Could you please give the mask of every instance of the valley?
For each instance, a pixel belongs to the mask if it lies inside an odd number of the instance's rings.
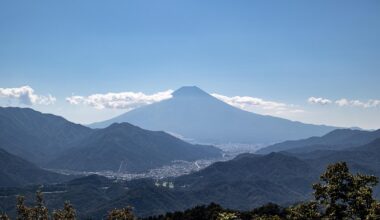
[[[151,169],[145,172],[139,173],[130,173],[122,171],[123,170],[117,172],[111,171],[98,171],[94,172],[80,171],[67,170],[51,169],[50,171],[61,174],[66,175],[73,175],[82,176],[97,175],[106,177],[112,179],[129,181],[131,180],[149,178],[157,180],[189,174],[203,169],[207,167],[216,162],[228,160],[234,158],[230,156],[229,157],[225,156],[226,157],[216,159],[206,160],[203,159],[190,162],[188,161],[173,161],[170,165],[166,165],[158,168]]]

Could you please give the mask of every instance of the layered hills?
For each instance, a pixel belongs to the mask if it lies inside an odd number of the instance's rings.
[[[100,171],[104,170],[119,171],[142,171],[168,164],[175,160],[185,160],[190,161],[202,159],[221,157],[221,150],[211,146],[189,144],[162,131],[148,131],[127,123],[115,124],[103,129],[93,129],[70,122],[61,117],[49,114],[43,114],[28,108],[9,108],[0,108],[0,148],[37,165],[44,168],[65,169],[87,171]]]
[[[58,154],[72,147],[73,144],[93,132],[91,129],[81,125],[70,122],[59,116],[48,114],[44,114],[29,108],[5,107],[7,108],[0,107],[0,148],[4,149],[8,152],[28,160],[36,164],[41,165]]]
[[[107,170],[123,172],[140,172],[166,165],[175,160],[180,160],[193,161],[199,159],[206,159],[217,158],[221,156],[221,150],[212,146],[198,145],[194,145],[190,144],[161,131],[151,131],[145,130],[127,123],[116,124],[116,123],[104,129],[100,129],[93,132],[93,133],[76,144],[75,147],[67,151],[49,163],[48,167],[73,170],[92,171],[100,171]]]
[[[13,155],[2,149],[0,149],[0,187],[18,187],[28,185],[50,183],[58,183],[70,179],[70,177],[62,175],[42,169],[38,167],[30,162],[23,159],[17,156]]]
[[[380,130],[370,131],[361,130],[343,129],[337,129],[332,131],[327,134],[320,137],[311,137],[306,139],[287,141],[275,144],[261,149],[256,152],[260,154],[264,154],[274,152],[286,151],[290,152],[299,153],[312,152],[318,150],[342,150],[367,144],[371,142],[380,137]]]

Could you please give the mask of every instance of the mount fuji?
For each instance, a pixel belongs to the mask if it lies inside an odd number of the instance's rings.
[[[239,109],[228,104],[214,97],[206,92],[195,86],[184,86],[172,93],[172,98],[159,102],[138,108],[111,119],[101,122],[91,124],[90,127],[97,128],[103,128],[108,126],[113,123],[127,122],[150,130],[161,130],[184,137],[199,143],[222,144],[232,143],[251,144],[266,144],[288,140],[304,138],[323,135],[335,129],[335,127],[307,124],[276,117],[257,114]]]

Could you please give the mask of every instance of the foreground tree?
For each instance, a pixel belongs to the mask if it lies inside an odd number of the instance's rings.
[[[298,220],[302,220],[306,219],[311,220],[316,220],[321,218],[321,213],[320,215],[319,208],[317,202],[308,202],[306,203],[302,203],[292,207],[288,208],[287,211],[288,212],[287,219]]]
[[[20,220],[48,220],[49,217],[48,210],[44,205],[44,201],[42,193],[39,189],[36,193],[36,205],[33,207],[27,207],[25,204],[25,198],[22,196],[18,196],[17,199],[17,219]]]
[[[134,220],[135,218],[131,207],[126,207],[128,208],[116,209],[115,209],[109,212],[107,219],[108,220]]]
[[[351,174],[345,162],[341,162],[335,164],[329,165],[326,172],[321,175],[321,183],[313,184],[315,198],[323,207],[325,210],[323,217],[333,220],[347,219],[365,219],[369,214],[373,204],[375,201],[372,196],[373,188],[378,182],[377,178],[374,176],[358,174],[354,175]]]
[[[279,220],[284,219],[279,216],[277,215],[272,216],[274,215],[264,215],[258,216],[260,215],[255,215],[251,218],[254,220]]]
[[[17,207],[16,205],[17,213],[17,220],[22,220],[27,219],[27,220],[31,219],[31,208],[25,206],[25,197],[23,196],[17,196]]]
[[[257,208],[256,208],[251,211],[251,214],[255,216],[273,216],[284,217],[286,216],[284,208],[283,208],[276,204],[272,203],[269,203]]]
[[[61,210],[55,210],[53,213],[53,220],[75,220],[76,218],[76,212],[72,205],[71,205],[69,201],[65,201],[64,206],[65,207]]]
[[[240,220],[235,213],[231,212],[222,212],[218,214],[217,220]]]
[[[368,214],[366,219],[369,220],[376,220],[380,219],[380,203],[377,201],[375,201],[372,205],[371,209],[369,210],[369,214]]]
[[[0,215],[0,220],[10,220],[10,218],[6,215],[8,214],[2,213]]]
[[[40,189],[36,193],[36,203],[35,207],[30,210],[32,210],[31,215],[32,213],[32,219],[41,220],[48,220],[49,216],[48,210],[46,206],[45,208],[44,202],[43,195]]]

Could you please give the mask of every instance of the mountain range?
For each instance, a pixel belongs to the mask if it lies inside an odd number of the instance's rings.
[[[316,136],[323,135],[335,129],[334,127],[319,125],[306,124],[271,116],[265,116],[245,111],[234,107],[214,97],[197,87],[193,86],[187,86],[179,89],[172,93],[172,98],[163,101],[138,108],[106,121],[92,124],[89,127],[102,128],[116,122],[127,122],[151,130],[161,130],[176,134],[199,143],[223,144],[228,143],[265,144],[294,139],[306,138],[312,136]]]
[[[363,145],[367,144],[371,142],[380,137],[380,130],[370,131],[361,130],[343,129],[337,129],[332,131],[327,134],[320,137],[311,137],[306,139],[287,141],[268,146],[257,151],[256,153],[263,154],[267,154],[267,153],[284,151],[297,153],[301,153],[312,152],[318,150],[342,150]]]
[[[31,163],[17,156],[11,154],[4,150],[0,148],[0,187],[18,187],[26,185],[40,184],[49,183],[57,183],[65,181],[74,177],[62,175],[42,169]]]
[[[21,157],[39,165],[43,164],[48,160],[54,157],[60,153],[72,147],[74,143],[78,141],[92,133],[92,129],[86,127],[81,125],[72,123],[59,116],[48,114],[44,114],[28,108],[6,107],[0,107],[0,148],[4,149],[10,153]]]
[[[344,161],[351,165],[351,168],[356,172],[362,172],[375,175],[380,177],[380,160],[378,159],[380,156],[380,137],[371,142],[361,146],[353,147],[342,150],[319,150],[311,152],[301,153],[296,153],[292,155],[296,156],[304,160],[306,160],[315,168],[320,171],[324,169],[327,165],[339,161]]]
[[[183,176],[159,180],[145,179],[129,181],[114,181],[98,176],[90,176],[77,179],[61,184],[46,185],[41,189],[46,192],[45,198],[52,209],[59,208],[65,200],[70,200],[81,215],[80,218],[102,219],[109,209],[119,208],[131,205],[138,216],[146,216],[164,213],[168,211],[182,210],[197,205],[215,202],[220,204],[227,208],[232,208],[240,210],[247,210],[272,201],[281,205],[287,205],[310,199],[312,195],[312,184],[318,181],[319,176],[326,168],[328,164],[340,161],[346,161],[353,173],[358,172],[380,176],[380,164],[378,159],[380,155],[380,138],[373,141],[364,145],[335,151],[331,150],[319,150],[307,153],[297,154],[287,152],[271,153],[266,155],[242,154],[229,161],[215,163],[200,171]],[[20,188],[11,190],[5,189],[0,189],[0,207],[8,213],[14,213],[14,206],[8,205],[14,201],[14,194],[21,191],[31,199],[36,188]],[[380,190],[378,186],[374,191],[375,197],[380,198]],[[164,182],[173,183],[173,188],[167,187]]]
[[[166,165],[175,160],[180,160],[193,161],[199,159],[206,159],[217,158],[221,156],[221,150],[212,146],[190,144],[161,131],[148,131],[127,123],[115,123],[106,128],[95,130],[92,134],[78,142],[73,148],[65,152],[47,164],[48,167],[63,169],[87,171],[102,171],[106,170],[127,172],[141,172]]]
[[[217,202],[226,207],[244,210],[270,202],[275,202],[281,204],[289,204],[307,199],[311,191],[307,189],[316,177],[316,173],[308,164],[294,157],[276,153],[265,156],[245,154],[230,161],[217,163],[199,172],[172,179],[157,180],[160,184],[165,181],[173,182],[174,188],[165,187],[161,185],[157,187],[157,181],[150,179],[145,179],[122,182],[116,182],[103,177],[94,175],[73,180],[63,184],[49,185],[44,186],[42,190],[46,192],[45,196],[46,202],[51,209],[59,208],[65,200],[69,200],[81,215],[80,218],[101,219],[110,209],[123,207],[130,205],[134,207],[134,212],[139,216],[146,216],[184,209],[201,204],[207,204],[211,202]],[[0,190],[0,207],[4,207],[3,210],[11,214],[16,212],[14,206],[8,205],[14,202],[14,195],[5,190]],[[28,200],[33,200],[33,188],[22,188],[14,191],[23,191]]]
[[[337,151],[325,150],[310,153],[298,154],[293,154],[285,152],[277,153],[271,153],[266,155],[242,154],[229,161],[215,163],[200,171],[183,176],[159,180],[145,179],[122,182],[114,181],[98,176],[90,176],[81,178],[62,184],[47,185],[42,189],[47,192],[45,197],[51,208],[59,208],[65,200],[70,200],[81,214],[80,218],[102,219],[109,209],[120,208],[130,205],[134,207],[134,212],[139,216],[146,216],[160,214],[170,211],[182,210],[193,206],[215,202],[227,208],[242,210],[251,209],[269,202],[273,202],[285,206],[301,201],[309,200],[312,195],[312,184],[318,181],[320,175],[326,168],[328,164],[340,161],[346,161],[353,173],[358,172],[380,176],[380,163],[378,159],[380,155],[380,139],[376,139],[370,143],[360,146]],[[15,199],[10,192],[4,189],[0,193],[0,207],[9,207],[2,209],[10,213],[14,213],[14,207],[6,205]],[[21,188],[15,192],[21,191],[32,197],[34,188]],[[376,187],[374,193],[375,197],[380,198],[380,188]],[[169,188],[164,182],[173,183],[173,188]]]
[[[161,131],[148,131],[127,123],[115,124],[103,129],[92,129],[68,121],[61,117],[49,114],[43,114],[32,109],[7,107],[8,108],[0,108],[0,148],[12,154],[22,158],[41,167],[59,169],[68,169],[86,171],[99,171],[103,170],[120,171],[141,171],[169,164],[174,160],[192,160],[221,157],[221,150],[212,146],[200,145],[192,145]]]

